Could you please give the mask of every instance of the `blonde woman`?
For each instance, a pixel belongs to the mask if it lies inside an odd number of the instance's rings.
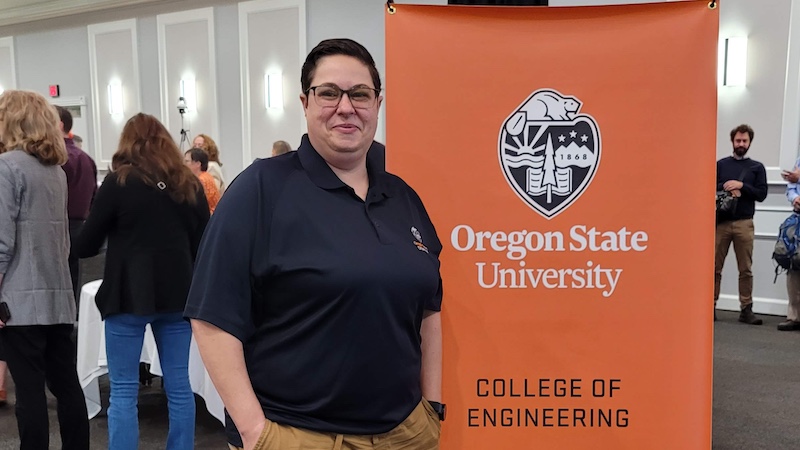
[[[45,449],[49,447],[49,427],[45,383],[57,400],[62,449],[89,449],[89,426],[85,402],[74,363],[75,347],[70,337],[76,315],[76,309],[68,266],[69,244],[67,209],[67,183],[65,174],[60,166],[68,160],[56,110],[41,95],[31,92],[11,90],[0,95],[0,302],[7,304],[9,317],[0,322],[0,335],[8,365],[16,386],[16,411],[21,449]]]
[[[221,168],[222,163],[219,158],[219,150],[214,140],[210,136],[203,134],[198,134],[193,141],[193,147],[203,149],[209,155],[208,173],[214,178],[215,184],[221,194],[225,192],[226,186],[225,180]]]

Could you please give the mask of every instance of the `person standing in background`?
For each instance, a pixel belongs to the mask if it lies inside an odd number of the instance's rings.
[[[224,194],[226,187],[224,176],[221,168],[222,164],[220,160],[219,150],[214,140],[209,136],[205,134],[200,134],[193,139],[193,147],[203,149],[207,153],[209,158],[208,173],[212,176],[215,181],[216,186],[219,191],[220,195]]]
[[[169,430],[166,445],[161,447],[172,450],[190,450],[194,448],[195,403],[189,380],[188,361],[192,335],[190,325],[182,316],[191,281],[197,248],[209,217],[208,206],[199,181],[183,163],[180,150],[166,128],[153,116],[140,113],[128,120],[123,129],[117,150],[112,158],[111,171],[99,189],[96,200],[76,244],[79,257],[91,257],[97,254],[104,241],[108,241],[103,280],[94,300],[104,321],[107,361],[111,390],[108,412],[109,448],[115,450],[134,450],[138,447],[139,433],[137,409],[139,381],[139,363],[146,325],[150,324],[157,345],[169,410]]]
[[[290,152],[292,150],[290,145],[287,141],[280,140],[273,143],[272,150],[272,157],[276,156]]]
[[[755,235],[753,219],[755,211],[755,203],[765,201],[768,189],[765,166],[761,163],[750,159],[747,154],[754,138],[754,131],[750,126],[743,124],[733,129],[730,134],[733,151],[731,156],[721,159],[717,163],[717,191],[726,191],[738,199],[734,211],[718,213],[716,223],[714,303],[715,307],[720,294],[720,287],[724,262],[732,242],[736,257],[739,275],[738,289],[741,313],[738,321],[752,325],[760,325],[764,322],[752,312],[753,305],[752,292],[753,288],[752,259]]]
[[[60,106],[55,106],[60,118],[60,128],[63,136],[68,157],[67,161],[62,167],[66,175],[68,190],[68,208],[69,230],[71,249],[68,259],[74,297],[78,302],[81,285],[80,276],[80,263],[79,259],[74,251],[75,241],[88,215],[93,200],[97,190],[97,170],[95,162],[88,154],[75,145],[74,138],[69,138],[73,123],[73,117],[67,109]]]
[[[788,270],[786,275],[787,293],[788,304],[787,311],[787,319],[776,326],[779,331],[795,331],[800,330],[800,270]],[[795,213],[800,212],[800,186],[797,185],[800,180],[800,158],[795,163],[793,170],[789,171],[784,169],[781,174],[783,179],[787,181],[786,196]]]
[[[209,207],[210,214],[213,214],[220,199],[220,194],[215,184],[212,176],[207,172],[208,164],[208,156],[206,152],[199,148],[193,148],[184,153],[184,163],[198,178],[202,184]]]
[[[58,401],[57,410],[62,446],[65,450],[89,450],[89,425],[85,399],[79,382],[75,363],[76,349],[71,337],[74,327],[76,311],[67,260],[69,255],[67,181],[61,166],[68,158],[57,112],[42,95],[32,92],[11,90],[0,95],[0,302],[7,306],[10,317],[0,321],[0,338],[16,388],[16,412],[21,450],[41,450],[49,448],[49,424],[45,384]]]

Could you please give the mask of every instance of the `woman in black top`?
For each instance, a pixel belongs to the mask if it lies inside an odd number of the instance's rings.
[[[77,244],[80,258],[96,255],[104,241],[108,240],[104,278],[96,296],[97,307],[105,321],[106,347],[111,387],[110,405],[108,410],[109,448],[125,450],[138,448],[137,400],[139,375],[138,366],[146,325],[150,324],[157,344],[169,407],[170,427],[166,449],[193,449],[195,406],[188,376],[188,362],[192,330],[182,316],[191,280],[196,251],[209,216],[208,206],[199,181],[183,163],[181,153],[165,127],[153,116],[140,113],[130,119],[124,127],[118,149],[112,159],[112,171],[101,186]]]

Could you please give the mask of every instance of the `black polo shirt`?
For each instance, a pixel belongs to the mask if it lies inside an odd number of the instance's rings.
[[[387,432],[402,422],[420,402],[421,339],[420,330],[424,310],[440,311],[442,295],[438,256],[442,247],[419,196],[398,177],[385,172],[377,160],[368,157],[369,191],[364,202],[332,172],[304,135],[298,151],[254,162],[228,188],[206,229],[199,252],[185,315],[213,324],[242,341],[248,373],[267,418],[278,423],[318,431],[348,434],[377,434]],[[230,443],[242,444],[229,416],[226,423]]]

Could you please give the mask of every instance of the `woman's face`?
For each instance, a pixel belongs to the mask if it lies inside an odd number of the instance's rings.
[[[359,160],[365,155],[373,140],[376,132],[378,115],[382,99],[379,95],[374,101],[366,107],[355,106],[349,96],[341,96],[337,106],[321,106],[316,96],[318,92],[313,90],[300,96],[307,122],[308,135],[312,145],[328,163],[337,166],[348,161]],[[371,74],[368,67],[358,59],[344,55],[332,55],[321,58],[318,63],[311,83],[313,87],[335,86],[342,90],[349,90],[356,87],[374,88]]]
[[[194,139],[193,144],[193,146],[196,148],[204,148],[204,143],[205,145],[204,139],[202,136],[198,136]]]

